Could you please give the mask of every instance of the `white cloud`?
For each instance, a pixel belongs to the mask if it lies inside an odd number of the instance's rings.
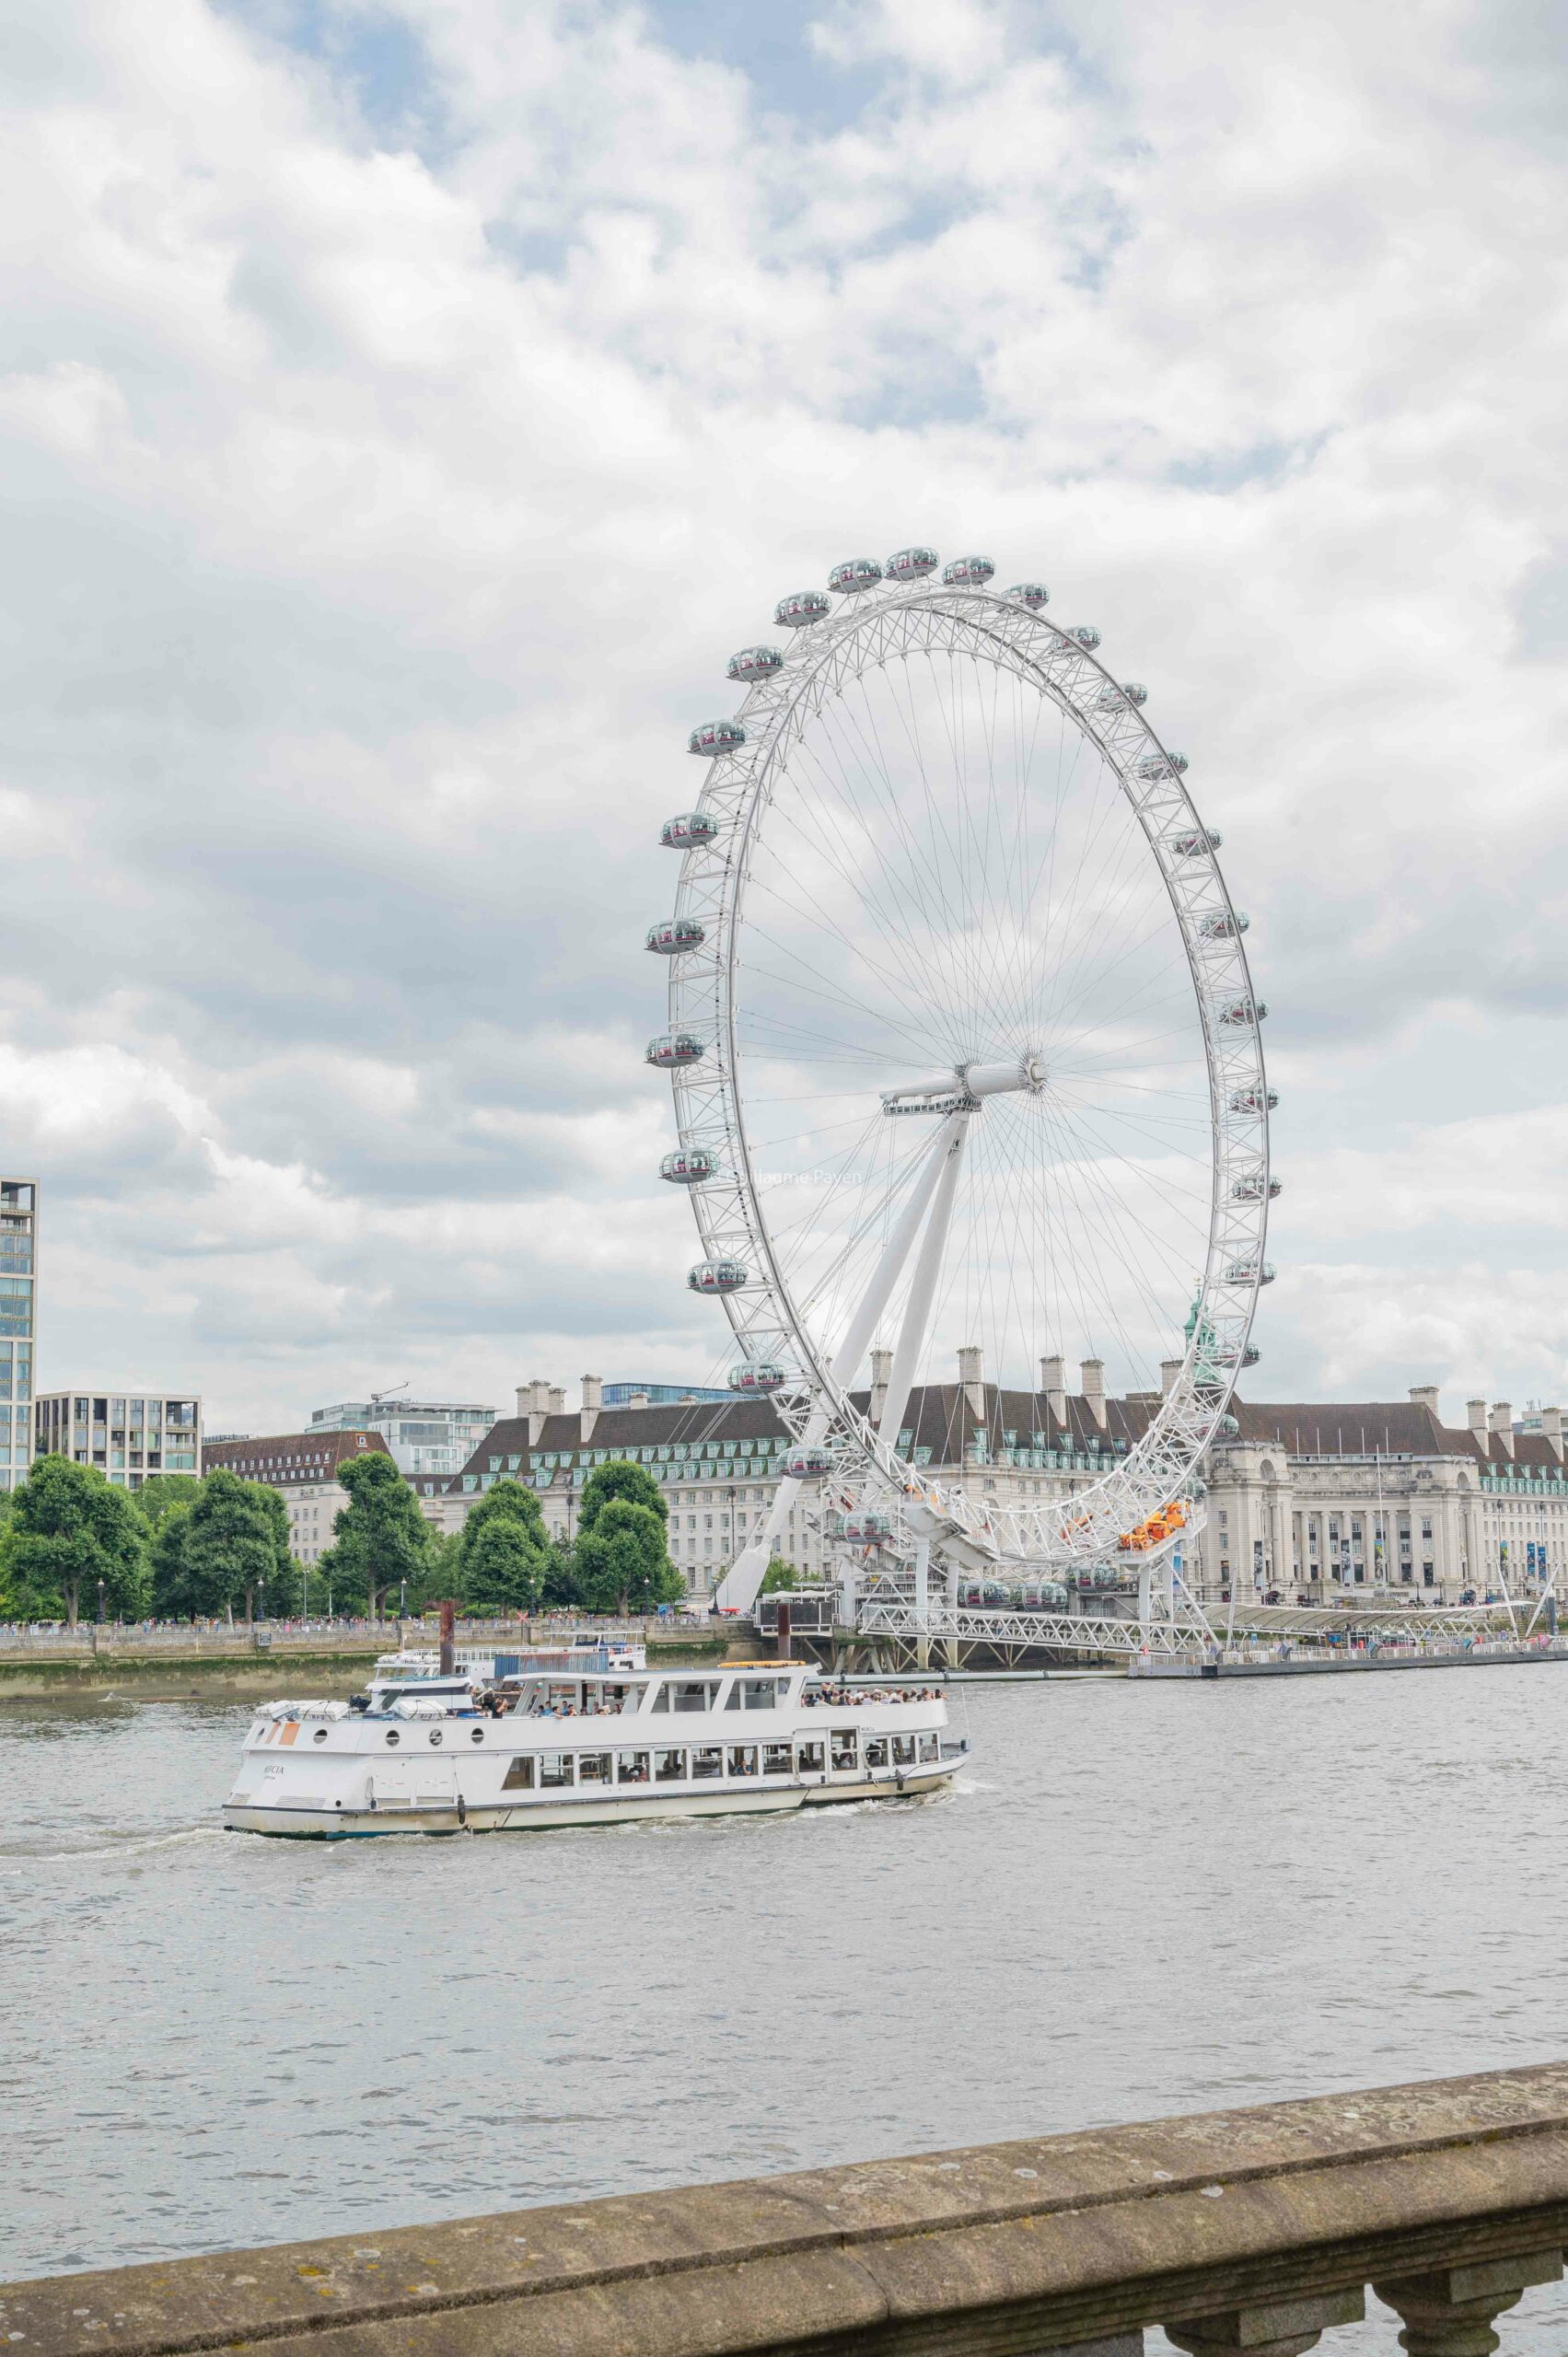
[[[197,1374],[225,1423],[285,1417],[389,1371],[495,1392],[588,1352],[695,1376],[724,1352],[682,1287],[690,1228],[649,1178],[666,1107],[636,1059],[660,1007],[638,939],[674,886],[650,831],[693,794],[681,731],[727,701],[723,657],[837,555],[924,534],[1039,572],[1149,685],[1227,847],[1285,1080],[1280,1262],[1266,1388],[1397,1381],[1388,1337],[1525,1395],[1557,1379],[1568,1271],[1552,1180],[1563,1127],[1564,680],[1551,660],[1517,661],[1516,599],[1562,549],[1561,184],[1527,18],[1441,2],[1422,25],[1344,6],[1286,20],[1207,0],[1177,15],[1026,9],[990,0],[806,13],[795,71],[681,53],[655,9],[411,0],[391,14],[427,61],[419,87],[387,98],[370,17],[328,5],[314,53],[291,47],[288,8],[30,4],[31,67],[7,99],[0,191],[11,224],[0,466],[12,503],[0,820],[7,848],[4,1157],[49,1182],[45,1358]]]

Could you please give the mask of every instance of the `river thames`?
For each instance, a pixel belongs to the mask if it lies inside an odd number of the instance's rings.
[[[1541,1666],[1203,1686],[1078,1680],[967,1690],[953,1704],[976,1759],[952,1794],[782,1817],[508,1837],[296,1845],[215,1829],[249,1711],[233,1703],[11,1705],[0,1711],[0,1884],[8,2127],[0,2278],[33,2274],[854,2159],[1556,2058],[1568,1919],[1558,1785],[1568,1670]],[[1544,2357],[1568,2340],[1568,2297],[1531,2293],[1504,2340],[1511,2357]],[[1395,2349],[1391,2317],[1324,2341],[1356,2357]]]

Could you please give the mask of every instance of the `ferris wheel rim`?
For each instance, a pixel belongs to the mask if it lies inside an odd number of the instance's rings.
[[[715,1109],[734,1181],[728,1189],[692,1188],[693,1211],[710,1266],[740,1247],[753,1258],[755,1281],[721,1297],[736,1340],[753,1352],[764,1333],[796,1369],[774,1396],[798,1437],[812,1410],[827,1407],[848,1479],[896,1500],[915,1498],[941,1519],[1008,1553],[1054,1562],[1098,1560],[1157,1494],[1180,1495],[1219,1425],[1244,1359],[1261,1285],[1271,1185],[1267,1078],[1257,1000],[1236,909],[1183,769],[1095,651],[1098,633],[1077,634],[993,588],[970,583],[881,581],[796,633],[794,646],[749,687],[732,724],[708,723],[691,746],[712,756],[697,813],[714,818],[714,835],[684,851],[675,922],[701,908],[718,920],[697,953],[670,959],[670,1035],[689,1020],[710,1029],[716,1054],[705,1071],[672,1071],[682,1149],[702,1151],[714,1141]],[[1184,950],[1208,1082],[1212,1175],[1207,1244],[1190,1344],[1179,1374],[1126,1457],[1071,1499],[1076,1535],[1046,1541],[1046,1525],[1062,1520],[1060,1500],[1027,1510],[980,1501],[937,1482],[880,1437],[849,1395],[856,1372],[835,1378],[829,1346],[797,1306],[760,1190],[742,1100],[739,972],[751,854],[762,819],[788,772],[787,752],[830,694],[864,677],[876,634],[899,617],[943,633],[948,649],[998,664],[1057,708],[1102,757],[1159,870]],[[1225,937],[1199,940],[1197,894],[1179,892],[1174,844],[1184,833],[1202,841],[1207,913],[1228,921]],[[1222,1001],[1248,1010],[1231,1039],[1220,1040]],[[1228,1118],[1242,1095],[1255,1106],[1248,1130]],[[1239,1192],[1242,1160],[1251,1195]],[[723,744],[696,741],[728,730]]]

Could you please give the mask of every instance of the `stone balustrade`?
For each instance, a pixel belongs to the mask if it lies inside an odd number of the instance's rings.
[[[294,2357],[1133,2357],[1155,2325],[1191,2357],[1298,2357],[1362,2316],[1367,2285],[1400,2314],[1408,2357],[1485,2357],[1501,2344],[1493,2328],[1527,2288],[1557,2279],[1568,2234],[1568,2063],[1214,2113],[727,2184],[633,2195],[9,2285],[0,2291],[0,2337],[7,2357],[138,2357],[284,2343]],[[498,2182],[507,2167],[503,2130],[495,2142]]]

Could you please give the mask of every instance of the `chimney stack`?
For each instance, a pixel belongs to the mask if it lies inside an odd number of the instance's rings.
[[[871,1352],[871,1393],[869,1406],[870,1421],[875,1424],[879,1423],[885,1403],[893,1364],[892,1351],[878,1349]]]
[[[547,1404],[549,1412],[563,1412],[566,1405],[566,1397],[564,1388],[560,1387],[548,1387],[546,1395]]]
[[[1488,1433],[1487,1406],[1484,1399],[1471,1399],[1467,1404],[1467,1416],[1468,1427],[1471,1434],[1483,1443]]]
[[[545,1380],[534,1378],[516,1389],[517,1412],[519,1422],[526,1419],[528,1429],[528,1444],[530,1448],[537,1446],[541,1434],[545,1417],[552,1403],[550,1385]],[[558,1399],[556,1404],[563,1404],[563,1399]]]
[[[589,1441],[601,1409],[602,1394],[602,1380],[597,1376],[585,1375],[581,1378],[580,1444],[585,1445]]]
[[[1410,1387],[1410,1399],[1412,1405],[1427,1409],[1436,1420],[1439,1414],[1439,1387],[1434,1385]]]
[[[1491,1433],[1501,1440],[1508,1455],[1514,1456],[1514,1433],[1511,1403],[1501,1401],[1493,1403],[1491,1412]]]
[[[981,1346],[960,1347],[958,1353],[958,1377],[970,1412],[977,1422],[984,1423],[986,1416],[982,1365],[982,1352]]]
[[[1564,1454],[1562,1411],[1557,1407],[1542,1408],[1540,1414],[1541,1430],[1561,1462]]]
[[[1179,1359],[1161,1361],[1160,1368],[1162,1395],[1167,1396],[1172,1393],[1185,1361]]]
[[[1098,1359],[1089,1359],[1081,1364],[1081,1389],[1086,1404],[1098,1428],[1103,1432],[1109,1423],[1104,1378],[1104,1363]]]
[[[650,1403],[650,1395],[645,1391],[635,1391],[630,1395],[626,1404],[632,1409],[646,1409]]]
[[[1041,1357],[1040,1364],[1041,1390],[1045,1397],[1048,1412],[1059,1427],[1066,1427],[1067,1411],[1065,1382],[1065,1359],[1059,1355]]]

